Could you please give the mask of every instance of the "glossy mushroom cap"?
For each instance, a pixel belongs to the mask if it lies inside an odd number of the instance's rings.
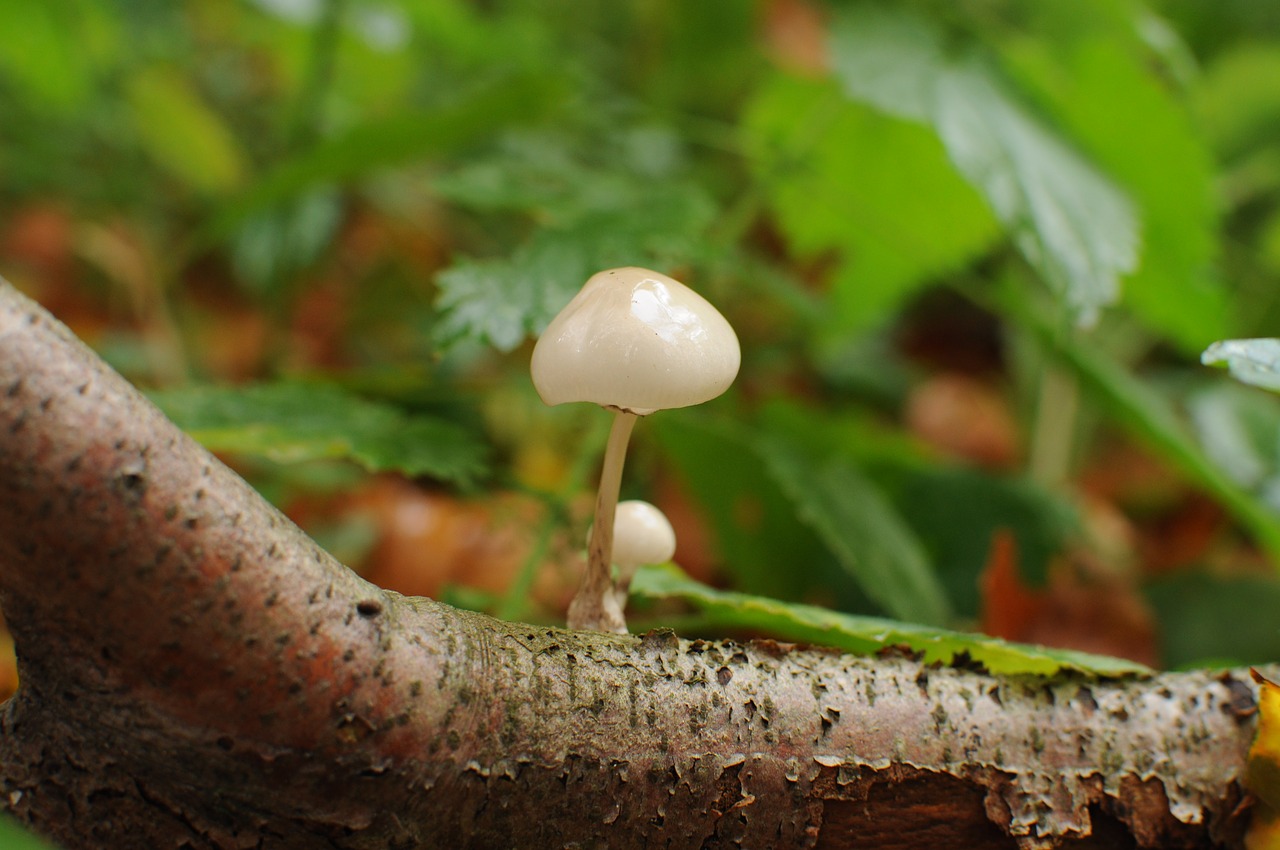
[[[532,356],[531,373],[537,392],[549,406],[583,400],[643,416],[658,410],[695,405],[719,396],[735,379],[740,363],[740,347],[735,333],[721,314],[704,298],[671,277],[645,269],[630,267],[604,271],[592,276],[570,303],[555,317],[538,340]]]
[[[612,560],[622,568],[664,563],[674,556],[676,545],[675,532],[665,515],[653,505],[645,501],[633,500],[618,503],[615,516],[613,550]]]

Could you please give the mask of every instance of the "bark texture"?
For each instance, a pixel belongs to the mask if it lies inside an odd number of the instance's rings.
[[[864,658],[773,643],[689,642],[663,631],[639,637],[583,633],[506,623],[376,589],[333,560],[235,475],[183,434],[48,315],[0,281],[0,601],[18,646],[22,686],[0,718],[0,803],[70,848],[512,848],[1181,847],[1209,847],[1238,840],[1244,756],[1253,733],[1254,688],[1246,673],[1188,673],[1120,681],[994,678],[980,670],[926,667],[906,657]]]

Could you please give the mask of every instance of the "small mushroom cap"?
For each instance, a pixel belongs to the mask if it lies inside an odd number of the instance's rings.
[[[673,278],[647,269],[631,267],[607,270],[593,275],[567,306],[553,319],[535,345],[531,365],[532,378],[539,395],[549,405],[583,400],[641,415],[660,410],[695,405],[719,396],[735,379],[740,363],[740,347],[735,333],[723,316],[705,299]]]
[[[671,559],[675,552],[676,544],[675,532],[665,515],[653,505],[644,501],[633,500],[620,502],[616,509],[612,560],[622,568],[663,563]]]

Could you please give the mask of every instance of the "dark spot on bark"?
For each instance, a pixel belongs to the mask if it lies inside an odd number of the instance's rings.
[[[278,591],[273,591],[264,601],[264,607],[273,607],[277,603],[279,596]]]
[[[166,521],[171,521],[175,519],[178,513],[178,509],[176,505],[171,504],[166,507],[164,513],[164,517]]]
[[[287,690],[289,695],[296,695],[302,691],[303,687],[301,683],[297,682],[292,682]]]
[[[19,412],[17,417],[11,426],[9,430],[11,434],[16,434],[24,427],[27,416],[27,412],[24,410]]]
[[[90,385],[88,382],[86,382],[79,385],[76,390],[78,395],[84,396],[87,392]]]
[[[52,397],[44,397],[39,403],[39,407],[42,413],[47,411],[50,406],[52,402]]]
[[[948,720],[948,716],[944,707],[940,704],[937,704],[931,714],[933,720],[935,725],[935,730],[937,734],[941,735]]]
[[[1077,691],[1076,700],[1084,707],[1086,714],[1091,714],[1098,709],[1098,704],[1090,688],[1083,686]]]
[[[233,739],[228,736],[223,736],[218,738],[217,745],[222,751],[231,751],[234,745]]]
[[[927,671],[922,669],[915,678],[915,683],[924,695],[928,696],[928,691],[929,679]]]
[[[409,692],[411,696],[416,697],[420,695],[423,689],[421,681],[416,680],[410,683]]]
[[[22,378],[19,378],[8,387],[6,395],[11,398],[16,396],[22,389],[24,382]]]
[[[364,617],[370,618],[375,617],[382,613],[383,608],[381,602],[375,599],[366,599],[358,602],[356,606],[357,613]]]
[[[457,750],[461,743],[461,738],[459,734],[456,730],[449,730],[446,736],[446,742],[450,749]],[[567,783],[567,776],[566,778],[566,785]]]
[[[727,667],[722,667],[717,670],[716,677],[718,682],[721,686],[725,686],[732,680],[733,676],[732,670]]]
[[[350,649],[347,649],[342,656],[342,660],[349,663],[354,659],[355,655],[354,651]]]
[[[240,571],[242,564],[242,555],[237,554],[229,566],[229,571],[234,573]]]
[[[272,558],[276,557],[278,547],[276,543],[271,544],[266,553],[267,557]]]
[[[80,467],[83,459],[83,455],[78,455],[73,458],[66,464],[65,471],[71,473],[77,471]]]
[[[1248,684],[1234,677],[1230,673],[1226,673],[1219,680],[1228,691],[1229,697],[1222,707],[1223,711],[1239,720],[1244,720],[1257,712],[1257,702],[1253,691]]]
[[[190,517],[184,521],[185,527],[190,530],[195,530],[198,525],[198,518],[194,517]]]

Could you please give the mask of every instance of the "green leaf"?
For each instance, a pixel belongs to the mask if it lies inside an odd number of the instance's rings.
[[[395,407],[365,399],[331,385],[316,383],[281,383],[236,387],[198,387],[152,393],[152,400],[177,424],[211,450],[259,455],[274,461],[286,463],[320,459],[350,459],[373,471],[396,470],[411,476],[423,475],[467,485],[484,473],[486,448],[476,435],[448,420],[421,414],[407,414]]]
[[[0,0],[0,16],[10,37],[0,39],[0,74],[16,94],[27,99],[42,111],[72,115],[88,107],[96,89],[95,73],[100,72],[116,54],[119,23],[112,6],[91,2],[32,3],[22,0]]]
[[[1200,443],[1207,455],[1225,474],[1242,487],[1254,493],[1275,512],[1280,513],[1280,427],[1280,399],[1233,384],[1218,382],[1187,395],[1186,406]]]
[[[1161,624],[1162,661],[1168,667],[1186,667],[1208,662],[1234,666],[1274,662],[1280,655],[1280,629],[1272,613],[1280,608],[1280,583],[1273,579],[1217,577],[1205,574],[1189,574],[1160,580],[1146,588],[1146,594]]]
[[[1117,299],[1120,275],[1133,270],[1137,261],[1138,227],[1132,207],[1123,194],[1053,130],[1038,120],[982,58],[973,52],[956,57],[944,50],[944,34],[932,24],[906,13],[858,7],[843,10],[832,27],[831,46],[835,73],[848,96],[898,116],[931,126],[957,168],[983,195],[1010,234],[1019,250],[1066,304],[1081,325],[1093,322],[1100,308]]]
[[[1079,673],[1101,677],[1117,677],[1148,674],[1152,671],[1137,662],[1066,650],[1010,643],[1000,639],[871,617],[856,616],[807,605],[783,602],[759,596],[717,590],[690,579],[673,566],[641,568],[633,583],[632,593],[652,599],[678,599],[696,606],[717,628],[742,628],[765,631],[784,639],[837,648],[866,656],[888,647],[905,646],[919,655],[924,662],[946,664],[969,660],[982,664],[994,675],[1053,676],[1062,673]]]
[[[1124,281],[1124,301],[1144,323],[1190,352],[1199,352],[1207,343],[1228,333],[1229,307],[1225,290],[1213,272],[1218,246],[1220,194],[1213,158],[1185,103],[1177,99],[1162,69],[1152,63],[1149,53],[1109,30],[1074,39],[1046,38],[1016,40],[1003,54],[1022,83],[1033,89],[1049,111],[1134,198],[1143,214],[1143,248],[1140,267]]]
[[[562,227],[542,229],[507,260],[463,260],[438,275],[440,322],[434,335],[442,348],[467,339],[482,340],[505,352],[516,348],[528,334],[539,333],[594,273],[602,269],[630,265],[662,268],[687,261],[701,252],[700,236],[710,226],[716,209],[702,190],[690,184],[676,183],[643,187],[632,186]]]
[[[1115,363],[1083,345],[1059,338],[1055,328],[1033,310],[1014,307],[1020,322],[1035,334],[1046,348],[1054,352],[1079,380],[1082,386],[1112,417],[1162,453],[1167,459],[1217,498],[1246,525],[1273,557],[1280,558],[1280,524],[1264,505],[1225,474],[1202,450],[1177,416],[1171,404],[1149,385],[1139,380]]]
[[[136,127],[144,147],[156,163],[199,192],[214,194],[231,190],[241,183],[244,173],[243,157],[237,142],[220,116],[209,107],[183,77],[170,69],[152,68],[134,74],[127,82],[127,94]]]
[[[734,421],[709,421],[694,411],[666,411],[646,419],[641,428],[653,437],[671,462],[677,479],[715,535],[713,550],[737,587],[756,593],[793,597],[821,589],[841,603],[853,603],[829,579],[828,570],[835,571],[831,558],[812,530],[798,520],[789,497],[782,492],[770,474],[751,434]],[[779,568],[784,564],[804,565],[799,569]]]
[[[975,191],[955,172],[937,138],[926,129],[846,100],[832,84],[776,74],[757,92],[744,117],[745,140],[751,165],[792,248],[815,259],[836,249],[840,261],[833,281],[827,329],[841,336],[879,321],[919,287],[979,256],[1000,235],[996,223]]]
[[[1025,480],[999,478],[970,469],[927,466],[905,472],[903,485],[893,493],[897,507],[920,540],[960,617],[977,618],[980,608],[979,577],[988,560],[994,535],[1002,529],[1012,533],[1018,549],[1018,568],[1021,576],[1034,586],[1044,585],[1051,560],[1064,550],[1071,535],[1080,531],[1074,511],[1065,501]]]
[[[1203,352],[1201,359],[1203,364],[1225,366],[1236,379],[1244,383],[1280,393],[1280,339],[1263,338],[1259,339],[1227,340],[1216,342]]]
[[[545,74],[508,76],[481,86],[456,102],[427,110],[406,111],[358,124],[279,164],[253,181],[253,186],[221,208],[201,229],[192,243],[197,247],[209,245],[230,235],[254,215],[315,188],[341,184],[386,169],[457,151],[512,125],[551,109],[558,101],[551,78]]]
[[[55,845],[36,837],[21,826],[11,817],[3,814],[0,818],[0,845],[7,850],[54,850]]]
[[[776,437],[765,437],[760,449],[770,473],[792,500],[799,517],[812,527],[869,597],[895,617],[932,624],[945,623],[951,615],[949,604],[921,543],[881,492],[847,460],[838,456],[817,461],[790,442]]]

